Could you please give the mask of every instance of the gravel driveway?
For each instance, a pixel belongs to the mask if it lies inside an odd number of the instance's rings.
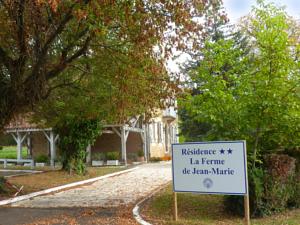
[[[127,173],[97,181],[92,184],[48,195],[35,197],[34,199],[18,202],[11,205],[14,207],[50,208],[55,207],[116,207],[129,204],[134,203],[141,198],[149,194],[161,186],[172,180],[171,169],[171,163],[162,162],[160,163],[146,164],[139,166],[139,168],[133,171]]]

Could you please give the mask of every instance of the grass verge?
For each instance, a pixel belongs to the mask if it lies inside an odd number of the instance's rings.
[[[127,169],[128,168],[122,167],[89,167],[86,175],[80,176],[75,174],[69,175],[69,173],[61,170],[50,171],[46,171],[42,173],[33,174],[21,176],[11,177],[7,179],[10,183],[18,187],[24,186],[22,194],[27,194],[38,191],[67,184],[74,182],[85,180],[92,178],[97,177]],[[9,191],[9,192],[0,195],[0,200],[12,197],[13,192]]]
[[[172,212],[173,194],[171,184],[170,186],[147,202],[142,208],[141,216],[154,225],[168,225],[172,224],[181,225],[243,225],[243,218],[229,215],[224,211],[223,201],[223,197],[218,195],[202,195],[192,194],[178,193],[178,212],[179,220],[176,222],[173,221]],[[300,225],[300,209],[295,209],[287,212],[263,218],[256,219],[252,219],[251,224],[256,225]]]
[[[15,146],[3,146],[3,149],[0,150],[0,158],[9,159],[16,159],[17,157],[17,147]],[[27,157],[27,149],[28,148],[24,147],[22,149],[22,157],[25,158]]]

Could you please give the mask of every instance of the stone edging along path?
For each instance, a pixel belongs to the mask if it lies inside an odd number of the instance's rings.
[[[152,225],[152,224],[146,221],[141,217],[140,213],[140,209],[144,204],[158,193],[167,187],[170,183],[168,183],[160,187],[152,193],[140,201],[136,204],[132,211],[133,215],[133,216],[138,223],[142,225]]]
[[[126,173],[130,172],[139,168],[140,167],[136,167],[129,169],[113,173],[102,176],[89,179],[60,186],[48,189],[42,191],[36,192],[21,196],[0,201],[0,206],[6,205],[21,201],[26,200],[27,200],[34,197],[51,193],[64,190],[64,189],[73,188],[82,185],[95,182],[96,181],[111,177],[120,175]]]

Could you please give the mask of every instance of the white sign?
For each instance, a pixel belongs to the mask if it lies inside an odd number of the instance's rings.
[[[173,184],[174,192],[195,192],[209,194],[219,194],[242,195],[248,194],[247,185],[247,168],[246,145],[245,141],[227,141],[225,142],[204,142],[194,143],[172,144],[172,158],[173,180]]]

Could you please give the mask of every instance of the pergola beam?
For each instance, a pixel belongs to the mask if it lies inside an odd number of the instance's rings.
[[[25,132],[30,132],[45,131],[50,131],[53,129],[51,128],[47,128],[43,129],[39,128],[21,128],[15,129],[7,128],[9,129],[5,129],[5,133],[10,133]]]
[[[143,133],[144,131],[144,129],[138,128],[133,127],[125,126],[125,130],[133,132]]]
[[[119,132],[117,128],[113,127],[112,126],[112,130],[120,137],[121,137],[121,133]]]

